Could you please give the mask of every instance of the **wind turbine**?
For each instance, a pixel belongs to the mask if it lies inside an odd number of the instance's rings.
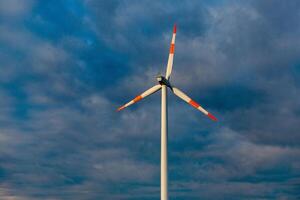
[[[217,121],[217,118],[215,117],[196,102],[194,101],[182,91],[172,85],[169,80],[172,70],[175,47],[176,25],[174,25],[172,39],[170,47],[166,73],[165,77],[160,75],[156,77],[158,84],[152,87],[141,94],[137,96],[132,100],[124,105],[118,108],[118,111],[120,111],[127,107],[160,90],[161,88],[161,148],[161,200],[168,200],[168,175],[167,170],[168,166],[167,157],[167,140],[168,136],[167,131],[167,88],[170,88],[173,93],[180,98],[206,115],[212,120]]]

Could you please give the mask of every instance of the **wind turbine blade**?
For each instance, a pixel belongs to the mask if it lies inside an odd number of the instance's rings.
[[[120,111],[129,106],[137,102],[150,95],[156,92],[161,89],[161,85],[157,84],[159,85],[156,85],[147,90],[141,94],[137,96],[132,100],[124,105],[118,108],[117,111]]]
[[[207,111],[196,102],[194,101],[184,93],[182,91],[175,87],[172,87],[172,90],[174,94],[186,102],[200,111],[210,118],[211,120],[216,121],[217,121],[217,118]]]
[[[166,79],[169,79],[170,76],[172,71],[173,62],[175,47],[176,30],[176,25],[174,25],[172,39],[169,52],[169,56],[168,61],[166,73]]]

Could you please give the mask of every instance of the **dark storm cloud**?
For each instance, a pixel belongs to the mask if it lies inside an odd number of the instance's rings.
[[[160,119],[159,94],[155,94],[148,99],[120,113],[114,112],[118,105],[123,103],[155,83],[154,77],[159,72],[164,73],[172,28],[175,21],[178,26],[174,71],[171,81],[216,115],[220,120],[217,125],[209,121],[202,114],[170,95],[169,123],[170,135],[170,198],[183,199],[298,199],[300,166],[299,155],[299,60],[300,46],[299,1],[251,1],[244,3],[237,1],[167,1],[163,2],[143,1],[59,1],[55,3],[13,0],[0,2],[0,58],[1,62],[0,87],[0,197],[18,199],[159,199],[159,183]]]

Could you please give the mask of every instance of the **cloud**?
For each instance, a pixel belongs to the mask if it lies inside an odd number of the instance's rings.
[[[7,200],[29,200],[30,198],[22,196],[18,196],[13,194],[10,194],[9,189],[5,188],[2,186],[1,185],[0,192],[0,197]]]
[[[189,195],[197,200],[200,196],[206,199],[237,196],[240,198],[249,197],[255,198],[262,197],[278,198],[285,195],[290,196],[289,194],[296,194],[297,188],[292,177],[296,176],[298,170],[299,160],[297,158],[300,152],[298,148],[283,147],[255,144],[231,130],[226,129],[222,129],[206,138],[211,142],[199,151],[192,149],[183,150],[175,152],[176,159],[185,162],[179,162],[171,171],[175,173],[178,177],[171,187],[176,195],[181,196]],[[285,188],[286,194],[277,193],[283,188]],[[183,191],[189,191],[188,195]]]
[[[35,1],[30,0],[25,2],[20,0],[5,0],[0,2],[0,12],[2,16],[10,18],[18,18],[22,17],[30,12],[33,6],[34,2]]]

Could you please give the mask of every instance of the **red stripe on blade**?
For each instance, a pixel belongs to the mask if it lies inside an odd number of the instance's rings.
[[[214,121],[217,121],[217,118],[210,113],[209,112],[207,116]]]
[[[142,95],[141,97],[140,95],[136,97],[132,100],[135,102],[140,101],[142,99]]]
[[[196,108],[198,108],[200,105],[196,102],[192,100],[191,101],[190,99],[189,104]]]
[[[170,49],[170,54],[174,54],[175,46],[174,44],[171,44]]]
[[[175,23],[173,30],[173,33],[176,33],[177,30],[176,25]]]

